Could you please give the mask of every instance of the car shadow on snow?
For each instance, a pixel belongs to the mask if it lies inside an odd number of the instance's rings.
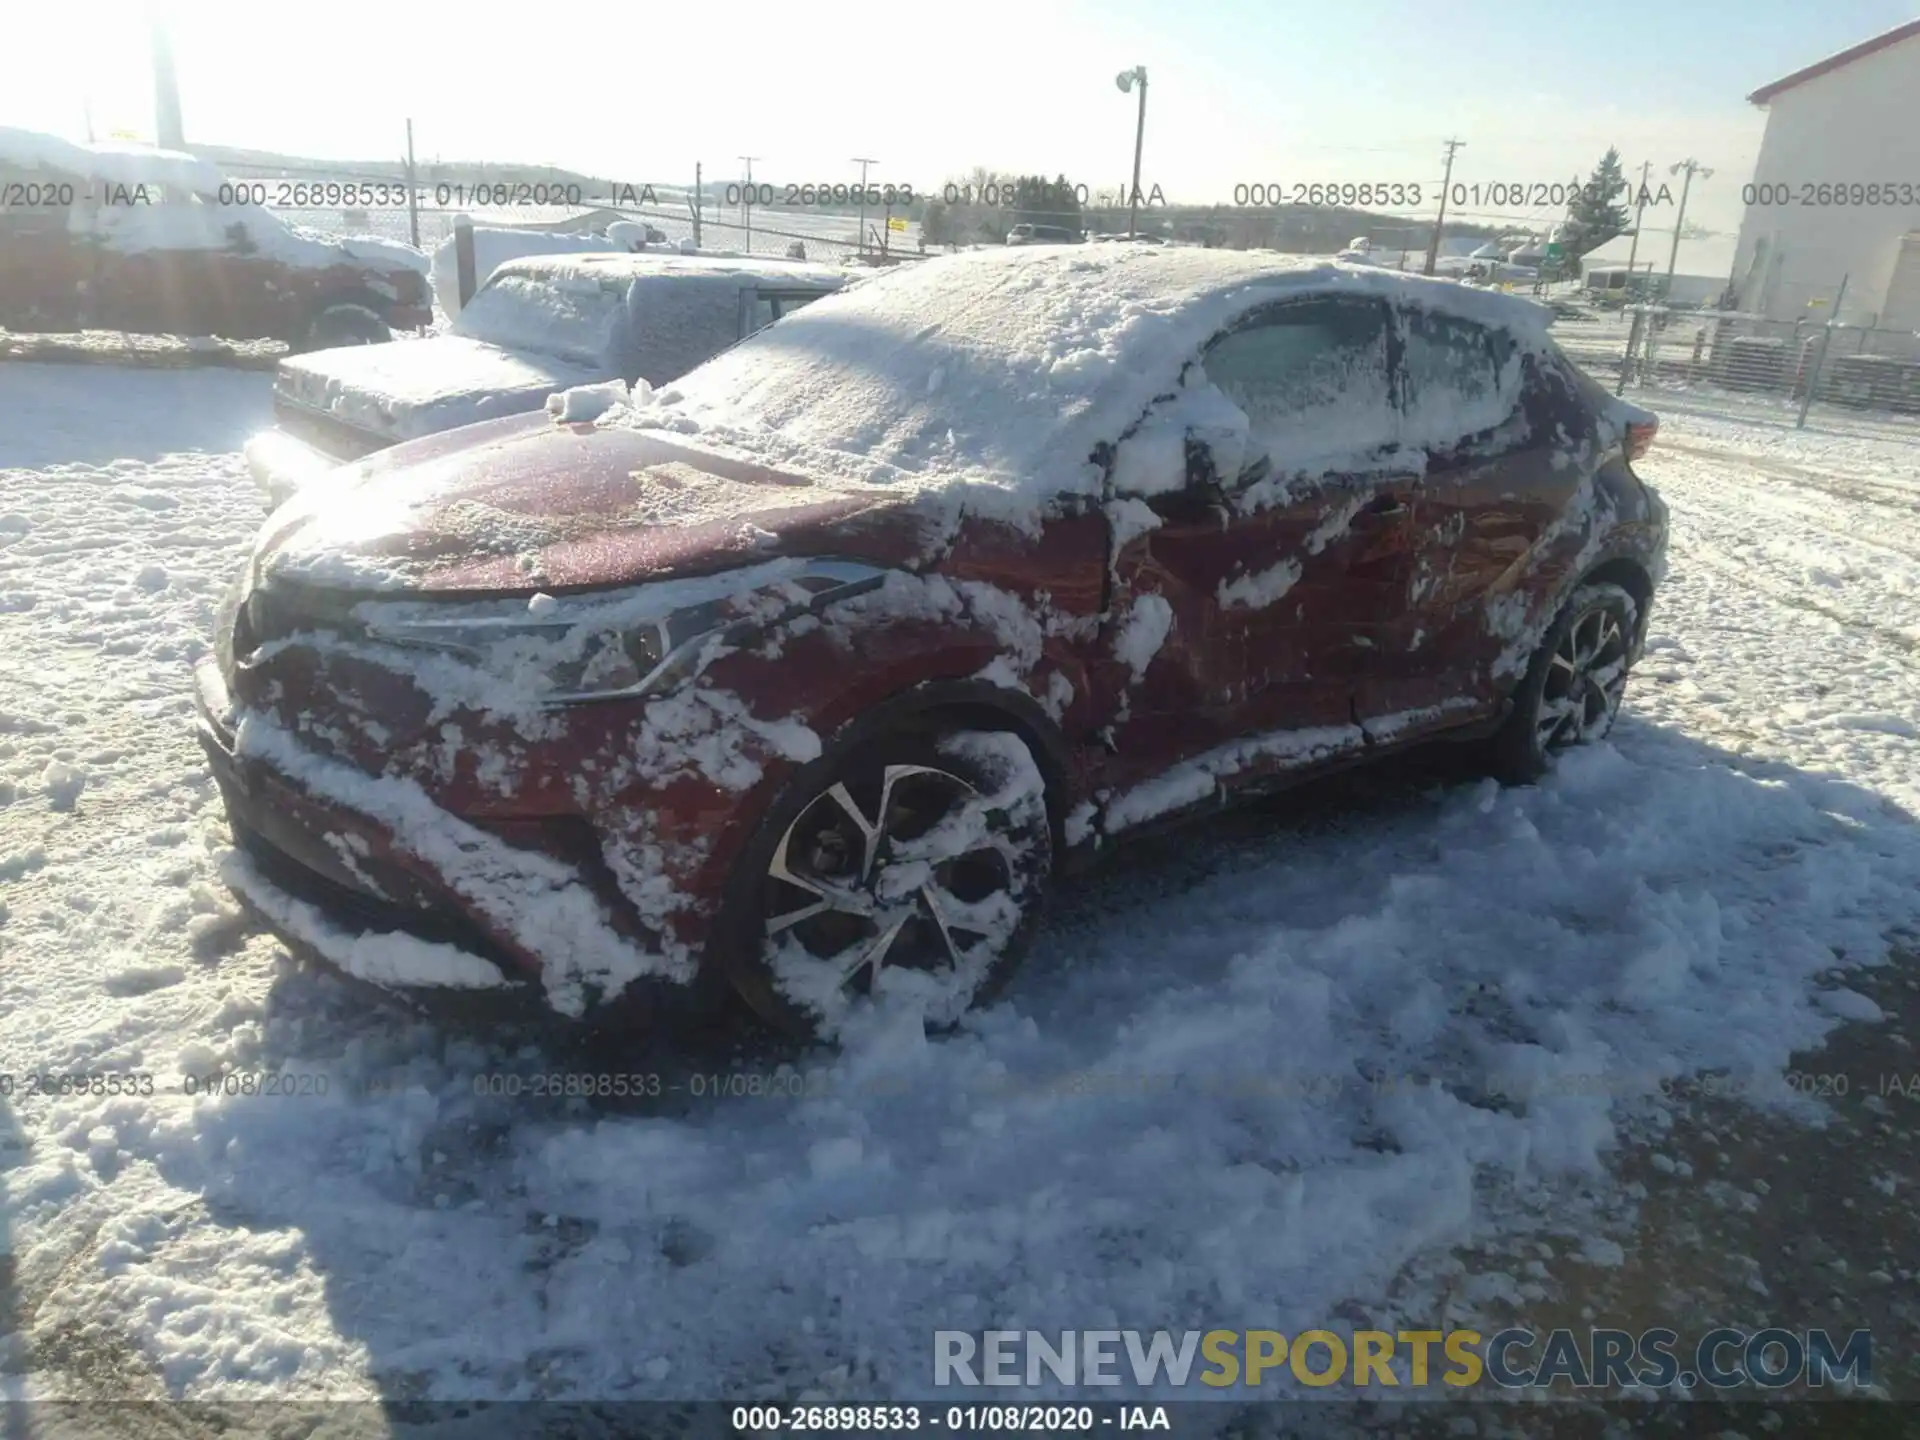
[[[272,988],[253,1068],[326,1078],[324,1093],[207,1102],[193,1144],[156,1157],[160,1169],[238,1231],[298,1237],[299,1261],[323,1280],[332,1336],[312,1342],[299,1379],[361,1373],[398,1421],[429,1400],[555,1397],[599,1401],[783,1392],[930,1396],[931,1330],[990,1327],[1012,1314],[1041,1329],[1108,1323],[1175,1330],[1245,1320],[1294,1330],[1358,1308],[1378,1322],[1432,1320],[1431,1297],[1395,1291],[1410,1263],[1457,1245],[1494,1210],[1547,1204],[1567,1176],[1590,1182],[1618,1141],[1618,1110],[1657,1104],[1662,1075],[1751,1071],[1754,1104],[1795,1104],[1776,1072],[1848,1013],[1839,965],[1880,960],[1889,928],[1915,920],[1920,827],[1880,795],[1839,779],[1733,753],[1629,716],[1610,745],[1574,756],[1542,786],[1506,790],[1474,776],[1468,753],[1446,746],[1325,780],[1169,837],[1146,839],[1063,892],[1005,1000],[941,1039],[881,1017],[838,1052],[784,1050],[745,1028],[590,1045],[423,1022],[368,1003],[331,976],[290,965]],[[626,1097],[566,1096],[565,1076],[631,1076]]]

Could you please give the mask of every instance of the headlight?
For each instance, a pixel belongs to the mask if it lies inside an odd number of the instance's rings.
[[[550,705],[641,695],[667,690],[687,679],[718,649],[738,647],[783,622],[880,585],[885,571],[862,563],[827,560],[785,560],[713,576],[559,597],[471,602],[366,602],[355,608],[368,636],[376,641],[453,656]]]

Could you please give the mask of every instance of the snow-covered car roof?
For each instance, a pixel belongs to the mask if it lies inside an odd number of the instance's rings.
[[[1060,492],[1097,493],[1101,473],[1089,460],[1096,443],[1115,440],[1161,395],[1178,388],[1183,364],[1239,316],[1265,302],[1312,293],[1368,294],[1459,315],[1512,333],[1524,351],[1545,346],[1549,312],[1527,300],[1397,272],[1268,253],[1130,245],[1092,247],[999,247],[928,260],[869,279],[815,303],[718,356],[641,403],[613,410],[599,423],[673,432],[704,448],[803,473],[909,490],[967,484],[980,505],[1001,500],[1016,517]]]
[[[569,252],[553,254],[522,256],[500,263],[489,280],[505,275],[576,278],[598,280],[627,280],[656,277],[729,277],[746,284],[832,289],[849,284],[856,276],[845,269],[802,262],[751,257],[737,259],[664,253]]]
[[[190,154],[141,145],[115,142],[84,144],[20,128],[0,127],[0,162],[19,168],[49,170],[113,184],[170,186],[202,194],[215,194],[226,179],[219,169]]]

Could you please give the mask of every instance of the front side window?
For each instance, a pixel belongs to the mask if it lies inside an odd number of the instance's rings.
[[[1285,470],[1336,457],[1361,455],[1397,441],[1397,423],[1389,385],[1386,308],[1375,301],[1327,298],[1292,302],[1252,317],[1215,340],[1201,356],[1205,377],[1249,418],[1249,458],[1264,454],[1276,469]]]

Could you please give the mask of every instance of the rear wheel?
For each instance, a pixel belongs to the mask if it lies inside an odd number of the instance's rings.
[[[809,1037],[835,1034],[866,1003],[907,1006],[935,1028],[950,1026],[1005,984],[1029,940],[1052,869],[1052,836],[1042,776],[1024,742],[1008,731],[955,731],[943,735],[899,737],[824,758],[803,770],[744,854],[734,893],[743,896],[726,950],[735,986],[753,1008],[783,1031]]]
[[[315,317],[301,346],[306,352],[354,345],[385,343],[393,338],[391,329],[375,311],[363,305],[344,303],[330,306]]]
[[[1557,756],[1571,747],[1600,741],[1611,731],[1624,693],[1638,608],[1632,595],[1617,584],[1601,583],[1584,586],[1575,592],[1543,639],[1515,696],[1513,712],[1492,743],[1492,769],[1503,782],[1521,784],[1536,781],[1551,769]]]

